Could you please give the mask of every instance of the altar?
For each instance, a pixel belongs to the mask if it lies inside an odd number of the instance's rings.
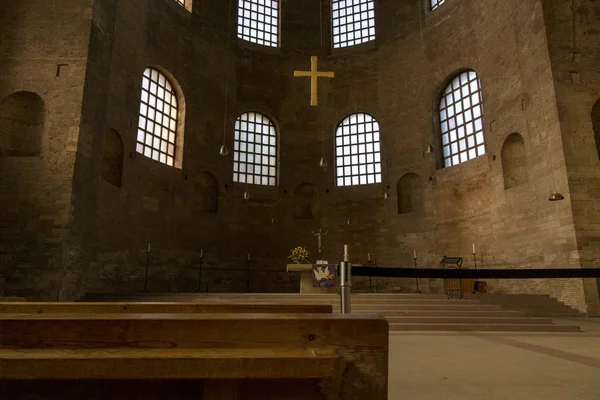
[[[329,288],[321,287],[313,287],[313,264],[287,264],[287,272],[300,272],[300,293],[321,294],[339,294],[339,287],[333,287]]]

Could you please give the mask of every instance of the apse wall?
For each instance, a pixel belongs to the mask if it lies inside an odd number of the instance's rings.
[[[598,267],[600,263],[599,231],[600,212],[598,201],[600,197],[600,126],[599,122],[600,74],[597,67],[600,62],[600,35],[596,28],[600,15],[600,11],[593,1],[578,1],[576,7],[558,2],[544,1],[544,10],[548,31],[550,55],[552,60],[554,83],[557,95],[557,100],[568,174],[568,198],[572,204],[578,251],[577,260],[583,267]],[[599,295],[600,279],[583,280],[589,314],[600,314]]]
[[[64,0],[58,8],[44,0],[30,0],[22,2],[1,2],[0,7],[0,133],[0,295],[25,296],[38,299],[57,300],[67,268],[65,261],[68,253],[65,242],[69,234],[70,211],[72,204],[72,188],[73,166],[76,155],[92,8],[89,3],[76,0]]]
[[[91,29],[65,23],[65,31],[89,32],[89,57],[79,46],[67,46],[76,60],[87,57],[87,71],[82,67],[66,86],[75,93],[83,88],[83,107],[52,92],[41,96],[47,103],[64,105],[66,116],[82,111],[80,130],[57,142],[57,158],[77,155],[74,170],[48,167],[31,181],[49,184],[39,196],[61,212],[40,214],[68,216],[68,223],[44,227],[31,226],[32,237],[46,230],[62,237],[56,240],[65,251],[60,264],[41,259],[37,271],[28,261],[20,270],[36,273],[48,264],[47,274],[60,286],[59,299],[75,299],[87,291],[141,291],[148,264],[148,291],[290,292],[298,290],[298,276],[283,272],[291,246],[308,245],[312,259],[340,260],[343,243],[350,245],[353,263],[365,263],[369,253],[375,265],[410,266],[416,251],[418,266],[436,267],[443,255],[465,257],[465,266],[472,267],[472,243],[476,244],[478,266],[509,268],[579,266],[570,201],[551,203],[546,200],[553,188],[568,194],[560,127],[541,0],[447,1],[433,12],[426,11],[426,1],[376,0],[376,41],[354,47],[331,51],[329,2],[324,2],[322,27],[318,1],[290,0],[282,3],[281,46],[275,49],[249,44],[236,37],[237,2],[202,0],[193,1],[192,12],[170,0],[95,0]],[[453,76],[466,68],[477,72],[482,84],[487,155],[454,167],[440,168],[441,155],[437,117],[439,95]],[[143,73],[148,66],[162,72],[173,84],[184,119],[182,164],[171,168],[135,152]],[[278,186],[270,187],[233,183],[232,156],[217,155],[223,142],[232,150],[235,118],[247,111],[261,112],[275,122],[278,138]],[[335,187],[334,131],[341,119],[356,111],[372,115],[380,124],[384,181],[374,185]],[[549,293],[585,310],[583,282],[527,282],[489,282],[495,291]],[[309,79],[293,77],[293,70],[308,70],[312,55],[319,55],[319,70],[336,72],[335,79],[319,79],[319,108],[309,107]],[[47,283],[30,275],[15,282],[11,293],[45,297],[35,292]],[[378,291],[412,291],[413,280],[375,280]],[[313,230],[326,229],[323,253],[318,257]],[[44,130],[78,125],[46,118]],[[37,90],[21,83],[2,89],[3,98],[18,90]],[[61,182],[73,180],[72,194],[56,194]],[[439,282],[421,282],[421,290],[440,291]],[[59,84],[47,75],[38,85],[49,89]],[[65,7],[64,13],[75,12],[89,17],[89,9]],[[7,68],[24,83],[27,71]],[[318,166],[322,155],[330,162],[326,171]],[[365,280],[357,280],[356,290],[365,290]],[[6,204],[21,204],[21,200],[10,198]],[[6,60],[17,66],[17,56]]]

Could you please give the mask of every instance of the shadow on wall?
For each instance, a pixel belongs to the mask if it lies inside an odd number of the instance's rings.
[[[501,154],[504,182],[504,188],[507,189],[518,186],[527,182],[528,181],[527,164],[524,141],[521,135],[517,133],[511,133],[505,140],[502,147]]]
[[[423,210],[423,185],[419,178],[419,176],[413,173],[408,173],[399,179],[397,186],[398,210],[398,214],[404,214]]]
[[[27,157],[30,156],[37,156],[41,154],[41,146],[45,115],[45,107],[44,102],[40,96],[31,92],[22,91],[14,93],[4,99],[0,103],[0,155]]]
[[[316,187],[309,183],[303,183],[296,188],[294,194],[294,219],[313,219],[318,212],[318,197]]]

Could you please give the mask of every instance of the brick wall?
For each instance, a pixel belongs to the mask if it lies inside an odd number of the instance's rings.
[[[0,275],[4,276],[6,294],[11,295],[25,295],[31,298],[56,300],[62,283],[64,242],[68,236],[74,162],[77,145],[91,15],[91,1],[69,0],[61,2],[61,8],[42,0],[27,0],[20,2],[3,2],[0,6],[0,32],[2,36],[0,47],[0,137],[16,139],[3,144],[0,159]]]
[[[368,252],[374,264],[411,266],[415,250],[419,266],[436,266],[444,254],[465,256],[465,266],[473,267],[471,245],[476,243],[479,265],[502,268],[578,266],[584,228],[577,224],[578,212],[572,197],[574,180],[567,172],[569,149],[565,133],[560,81],[556,77],[554,49],[570,33],[550,30],[554,16],[542,0],[449,0],[434,12],[425,12],[423,3],[405,0],[377,0],[377,41],[353,48],[331,51],[328,2],[324,8],[322,53],[318,1],[290,0],[283,3],[281,48],[268,49],[237,40],[234,17],[227,26],[227,1],[195,0],[191,13],[171,0],[97,0],[94,5],[80,129],[76,137],[77,159],[74,166],[72,219],[61,298],[76,298],[86,290],[125,291],[143,289],[148,242],[152,243],[147,288],[154,291],[188,291],[197,289],[201,250],[204,257],[200,288],[211,291],[247,291],[264,291],[297,291],[299,277],[282,272],[291,246],[308,245],[314,259],[340,260],[343,243],[350,245],[354,263],[366,262]],[[149,65],[169,71],[185,96],[185,140],[181,168],[166,167],[134,152],[142,74]],[[438,169],[441,151],[436,120],[439,95],[455,73],[467,68],[477,71],[482,82],[487,155],[449,169]],[[246,186],[232,182],[232,158],[217,155],[223,140],[233,150],[233,125],[238,114],[256,110],[275,120],[279,136],[279,187]],[[334,130],[345,115],[361,111],[373,115],[381,125],[383,183],[358,187],[336,187],[334,177]],[[491,289],[503,292],[549,293],[584,311],[596,301],[588,283],[576,280],[567,282],[490,282]],[[103,179],[103,136],[112,129],[122,137],[124,153],[121,188]],[[319,80],[319,108],[309,106],[309,83],[307,78],[293,78],[293,70],[308,70],[311,55],[320,55],[319,70],[336,72],[336,79]],[[506,138],[517,132],[524,141],[513,163],[503,160],[513,184],[505,185],[502,151]],[[414,280],[376,280],[380,291],[414,291]],[[317,255],[314,230],[327,229],[322,255]],[[547,200],[554,187],[567,196],[567,201],[552,203]],[[422,280],[421,290],[440,291],[440,282]],[[224,117],[226,75],[229,81],[228,114]],[[322,155],[330,162],[326,172],[318,165]],[[218,185],[218,213],[214,208],[215,180]],[[361,278],[355,287],[364,291],[368,281]],[[411,203],[411,208],[398,207],[399,198]],[[596,207],[586,202],[581,213]],[[312,219],[306,219],[307,206],[312,212]],[[252,199],[242,198],[247,189]],[[293,210],[302,203],[305,211]]]

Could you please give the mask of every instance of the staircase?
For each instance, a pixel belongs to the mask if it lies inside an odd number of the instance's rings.
[[[556,299],[546,295],[514,294],[483,294],[479,295],[474,295],[470,298],[477,300],[486,305],[497,305],[507,309],[515,310],[524,312],[527,316],[542,317],[567,318],[580,317],[585,316],[577,310]]]
[[[381,314],[389,320],[390,330],[395,332],[408,331],[461,331],[522,332],[581,332],[578,325],[555,325],[551,318],[537,318],[528,316],[523,310],[508,310],[497,304],[484,304],[479,300],[448,300],[445,295],[425,294],[353,294],[352,299],[352,313],[374,313]],[[339,296],[335,294],[294,294],[272,293],[255,294],[251,293],[232,294],[216,293],[212,294],[198,293],[155,293],[113,294],[90,293],[81,301],[121,301],[154,302],[213,301],[297,303],[310,303],[315,302],[332,304],[335,313],[340,311]]]

